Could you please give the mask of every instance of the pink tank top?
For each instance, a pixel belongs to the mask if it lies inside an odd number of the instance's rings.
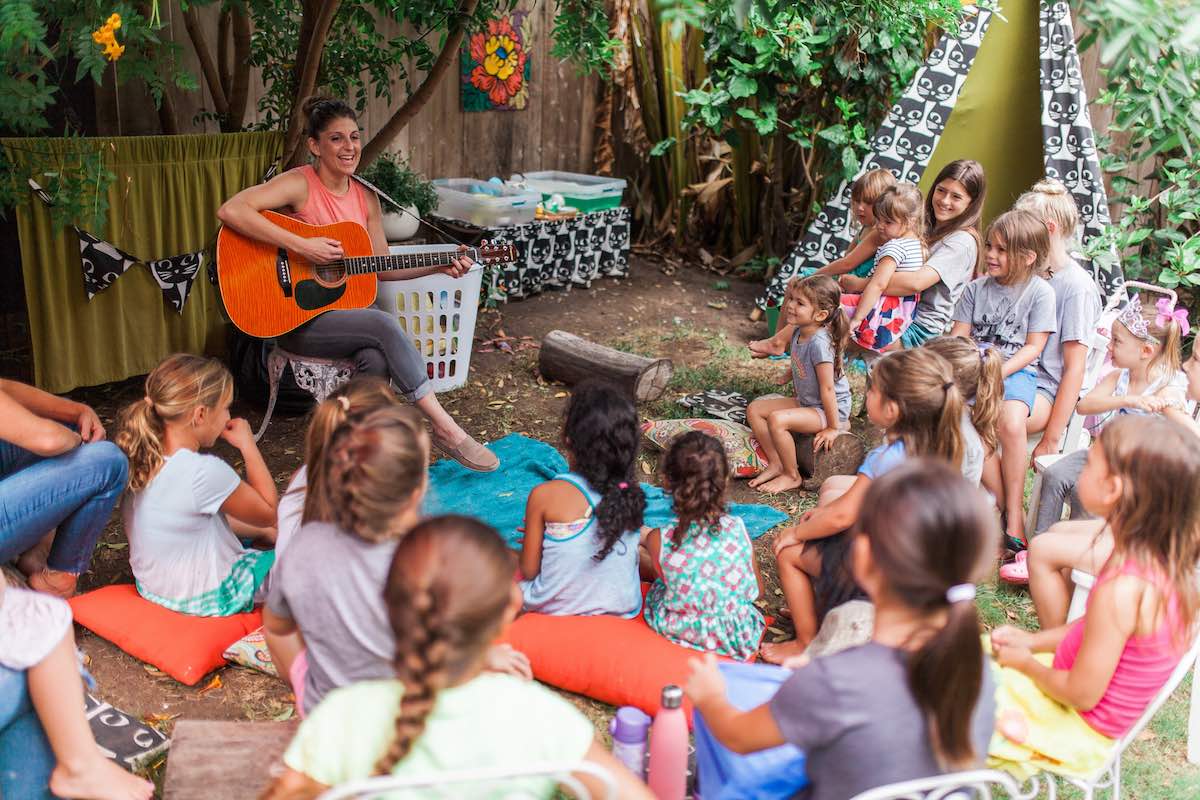
[[[1094,730],[1111,738],[1119,738],[1133,726],[1178,665],[1183,653],[1174,643],[1172,634],[1178,622],[1178,605],[1172,593],[1163,623],[1153,635],[1128,638],[1106,691],[1094,708],[1080,714]],[[1084,617],[1074,622],[1056,650],[1053,663],[1054,669],[1069,670],[1073,665],[1081,646],[1084,628]],[[1101,575],[1095,587],[1119,575],[1133,575],[1143,578],[1163,591],[1170,591],[1162,577],[1146,572],[1130,558],[1115,572]]]
[[[344,195],[337,195],[327,189],[311,165],[305,165],[290,170],[303,176],[308,183],[308,198],[303,208],[294,211],[292,216],[304,222],[314,225],[323,225],[348,220],[366,226],[368,214],[367,189],[351,178],[348,192]]]

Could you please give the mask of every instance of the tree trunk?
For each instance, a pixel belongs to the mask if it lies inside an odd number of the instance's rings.
[[[341,4],[339,0],[312,0],[305,2],[297,51],[294,103],[284,143],[284,170],[301,164],[304,157],[303,139],[304,129],[303,102],[316,91],[320,65],[330,29]]]
[[[232,68],[230,62],[230,44],[232,20],[232,11],[228,8],[224,8],[219,14],[217,38],[217,52],[216,61],[218,74],[224,94],[228,98],[231,92],[232,82]]]
[[[548,380],[556,380],[571,385],[590,378],[601,378],[612,382],[625,391],[638,402],[658,399],[663,394],[671,378],[673,366],[669,359],[651,359],[615,350],[589,341],[565,331],[553,330],[546,335],[542,342],[539,357],[539,373]]]
[[[428,101],[439,83],[452,66],[458,63],[459,49],[465,34],[466,25],[478,5],[478,0],[462,0],[461,6],[448,29],[443,47],[422,83],[371,139],[364,148],[360,162],[360,169],[365,167],[380,155]]]
[[[252,31],[250,18],[243,7],[233,9],[232,28],[233,58],[232,88],[228,100],[229,104],[228,115],[228,132],[234,132],[241,130],[245,123],[249,95],[251,42]]]
[[[174,102],[170,92],[170,87],[165,87],[162,95],[162,99],[158,109],[158,114],[160,123],[160,127],[164,135],[176,135],[179,133],[178,124],[178,119]]]
[[[222,119],[228,112],[228,102],[219,75],[219,70],[197,14],[197,7],[193,5],[184,14],[185,26],[199,61],[202,74],[213,98],[214,112]]]

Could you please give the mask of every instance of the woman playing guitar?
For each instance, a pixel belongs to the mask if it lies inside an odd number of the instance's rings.
[[[316,162],[284,172],[266,183],[244,189],[222,205],[217,214],[222,223],[251,238],[296,252],[316,265],[339,260],[345,255],[339,241],[328,238],[302,238],[270,222],[258,212],[283,208],[296,218],[317,226],[351,219],[368,230],[376,256],[389,254],[382,225],[380,199],[352,178],[361,157],[360,133],[355,112],[341,100],[312,97],[305,102],[307,145]],[[466,433],[441,406],[428,379],[424,361],[395,318],[380,309],[366,308],[349,310],[331,310],[278,338],[279,346],[293,353],[324,358],[343,358],[355,362],[358,372],[386,377],[431,421],[434,445],[467,468],[480,471],[496,470],[498,458]],[[449,266],[378,273],[381,280],[408,279],[438,271],[460,278],[472,265],[464,255]]]

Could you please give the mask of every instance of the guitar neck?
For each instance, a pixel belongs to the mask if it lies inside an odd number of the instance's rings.
[[[447,251],[443,250],[372,256],[352,257],[341,260],[347,274],[357,275],[388,271],[424,268],[435,268],[449,266],[455,258],[466,255],[473,260],[479,260],[479,254],[472,248],[463,253],[456,251]]]

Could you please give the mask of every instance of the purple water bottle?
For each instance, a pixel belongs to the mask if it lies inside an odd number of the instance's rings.
[[[645,762],[648,734],[651,718],[639,709],[629,706],[624,706],[617,711],[610,724],[610,732],[613,740],[612,747],[613,755],[627,767],[634,776],[641,780],[645,780]]]

